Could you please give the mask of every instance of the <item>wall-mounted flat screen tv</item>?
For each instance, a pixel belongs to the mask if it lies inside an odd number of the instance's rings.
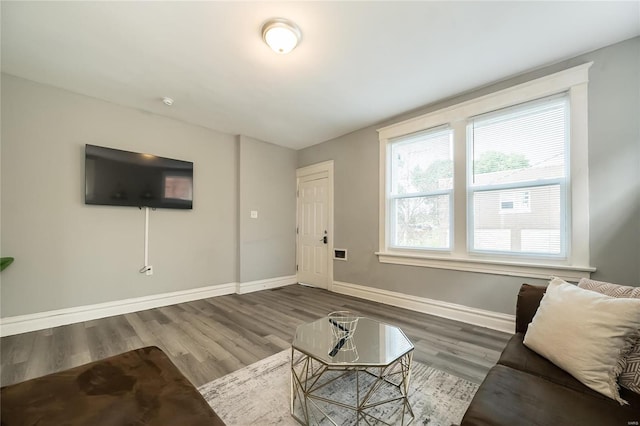
[[[193,197],[193,162],[179,160],[160,157],[154,155],[131,152],[87,144],[85,148],[85,204],[161,208],[186,209],[192,209]]]

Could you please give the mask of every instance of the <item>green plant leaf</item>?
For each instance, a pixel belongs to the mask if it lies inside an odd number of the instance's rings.
[[[0,259],[0,271],[4,270],[7,267],[12,263],[13,263],[14,259],[13,257],[3,257],[1,258]]]

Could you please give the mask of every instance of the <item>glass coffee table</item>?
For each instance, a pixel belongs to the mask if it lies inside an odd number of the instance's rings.
[[[338,324],[325,317],[314,322],[298,326],[292,343],[291,364],[291,415],[302,425],[357,425],[380,424],[406,425],[413,421],[414,416],[408,397],[411,365],[414,346],[400,328],[363,317],[359,318],[353,334],[344,340],[335,332]]]

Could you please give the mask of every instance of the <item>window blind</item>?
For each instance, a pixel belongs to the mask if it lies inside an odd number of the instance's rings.
[[[469,121],[468,130],[469,146],[468,165],[470,204],[470,234],[471,250],[517,254],[521,253],[560,256],[566,252],[565,220],[568,208],[564,194],[567,178],[569,111],[567,95],[560,95],[526,103],[473,118]]]

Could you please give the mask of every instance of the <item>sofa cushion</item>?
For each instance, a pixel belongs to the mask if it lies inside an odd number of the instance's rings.
[[[625,286],[611,283],[582,278],[578,284],[578,287],[590,290],[613,297],[624,298],[636,298],[640,299],[640,287]],[[619,377],[619,384],[639,394],[640,394],[640,340],[626,358],[626,365]]]
[[[580,382],[568,373],[555,365],[548,360],[523,345],[524,333],[516,333],[508,342],[501,355],[498,364],[502,365],[531,374],[552,382],[593,396],[599,398],[608,398],[601,394],[587,387]],[[628,401],[631,406],[640,410],[640,395],[624,389],[620,389],[620,394],[622,398]]]
[[[525,335],[524,344],[568,372],[587,386],[621,403],[625,402],[619,395],[617,378],[624,368],[625,357],[635,345],[639,337],[640,321],[640,299],[618,299],[579,288],[555,277],[550,283],[535,315]]]
[[[521,287],[517,297],[516,310],[516,333],[525,333],[537,310],[541,300],[547,288],[543,286],[536,286],[524,283]]]
[[[602,397],[597,397],[562,386],[537,376],[502,365],[498,365],[491,369],[482,385],[475,395],[461,422],[461,426],[499,425],[510,426],[550,426],[575,426],[632,425],[640,421],[640,411],[632,406],[621,406],[614,400]]]
[[[560,385],[568,387],[581,392],[589,392],[596,396],[606,398],[600,394],[588,388],[570,374],[557,366],[545,358],[523,345],[524,333],[516,333],[508,342],[499,359],[498,364],[504,365],[548,380]]]

